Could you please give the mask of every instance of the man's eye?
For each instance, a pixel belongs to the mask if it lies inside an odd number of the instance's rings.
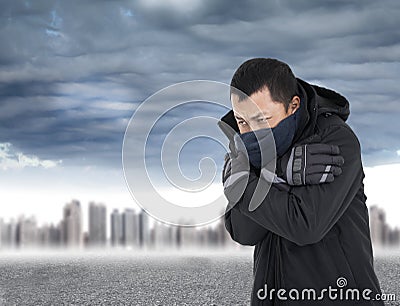
[[[268,118],[264,117],[266,118],[260,118],[256,120],[259,122],[266,122],[272,118],[270,117]]]
[[[238,121],[239,126],[240,125],[243,125],[248,124],[244,121]]]

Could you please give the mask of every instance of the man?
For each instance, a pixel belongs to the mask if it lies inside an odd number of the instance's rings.
[[[244,62],[236,71],[231,82],[231,97],[233,108],[221,118],[219,125],[230,140],[230,153],[226,154],[223,172],[224,191],[229,203],[225,215],[225,225],[233,240],[243,245],[254,245],[253,266],[254,281],[251,296],[251,305],[385,305],[379,300],[380,286],[373,267],[373,255],[370,237],[368,210],[366,206],[363,181],[364,175],[361,158],[360,143],[351,128],[345,122],[349,115],[349,103],[346,98],[331,90],[310,84],[294,76],[289,66],[278,60],[266,58],[256,58]],[[258,203],[252,203],[257,186],[262,182],[270,182]],[[262,156],[264,151],[271,151],[268,140],[263,145],[261,139],[271,136],[275,139],[275,151]],[[269,123],[260,126],[257,122]]]

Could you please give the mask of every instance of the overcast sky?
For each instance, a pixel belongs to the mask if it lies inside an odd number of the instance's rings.
[[[348,98],[351,112],[348,122],[360,139],[364,166],[369,167],[400,162],[400,110],[399,103],[400,63],[400,1],[388,1],[240,1],[195,0],[188,2],[178,0],[96,1],[23,1],[1,0],[0,8],[0,188],[10,202],[19,191],[62,190],[63,196],[56,200],[62,205],[74,196],[97,191],[87,197],[100,200],[106,199],[101,193],[119,193],[125,200],[118,201],[123,207],[130,204],[122,173],[121,152],[123,137],[129,120],[138,105],[155,92],[177,82],[202,79],[229,83],[236,68],[244,61],[253,57],[273,57],[288,63],[297,77],[335,90]],[[226,109],[211,107],[207,109],[199,107],[171,114],[176,123],[198,113],[220,118]],[[223,148],[211,142],[207,144],[201,142],[199,156],[205,153],[222,160]],[[198,157],[188,153],[184,160],[197,167]],[[160,124],[158,135],[166,135],[171,126]]]

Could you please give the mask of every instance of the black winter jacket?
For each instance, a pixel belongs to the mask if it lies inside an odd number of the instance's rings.
[[[333,182],[316,185],[290,186],[289,191],[280,189],[277,184],[273,184],[260,206],[251,213],[248,209],[248,204],[259,179],[259,173],[252,167],[249,181],[243,196],[234,208],[225,212],[225,226],[232,239],[240,244],[254,246],[253,262],[253,272],[254,280],[251,295],[251,305],[385,305],[382,301],[373,300],[377,294],[382,294],[374,268],[369,225],[369,219],[363,182],[364,174],[359,140],[346,122],[350,112],[348,100],[334,91],[310,84],[298,78],[298,91],[301,101],[299,110],[301,118],[292,146],[316,142],[338,145],[344,160],[341,175],[337,176]],[[277,159],[276,171],[278,176],[285,170],[291,150],[289,149],[282,157]],[[220,119],[239,132],[232,109]],[[329,295],[329,287],[336,289],[337,298],[333,289]],[[312,301],[315,293],[316,301]],[[359,297],[357,301],[357,288]]]

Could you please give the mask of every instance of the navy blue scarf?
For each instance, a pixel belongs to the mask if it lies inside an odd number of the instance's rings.
[[[265,128],[240,134],[239,135],[245,146],[249,156],[249,161],[255,168],[260,169],[261,167],[261,152],[263,152],[263,159],[266,158],[271,157],[271,149],[267,148],[272,144],[272,140],[267,136],[272,134],[274,138],[277,158],[281,156],[290,148],[297,129],[299,118],[299,108],[295,112],[279,122],[277,126],[273,128]],[[262,164],[266,164],[264,160]]]

